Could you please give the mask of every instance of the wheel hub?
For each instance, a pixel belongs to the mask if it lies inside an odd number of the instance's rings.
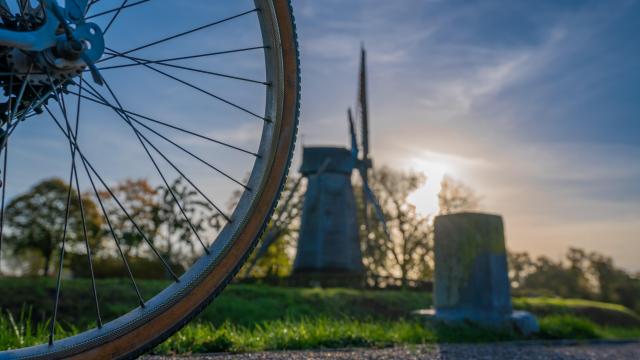
[[[50,0],[46,0],[37,8],[29,7],[22,15],[12,15],[3,11],[0,15],[0,27],[16,33],[26,33],[52,25],[47,22],[57,21],[53,41],[43,50],[27,50],[16,47],[0,46],[0,85],[4,89],[5,100],[0,105],[0,122],[5,123],[12,115],[18,118],[25,115],[30,111],[42,111],[38,108],[51,96],[51,90],[65,86],[89,68],[94,78],[99,77],[94,63],[99,60],[105,50],[103,32],[97,24],[84,22],[83,12],[61,8]],[[20,103],[9,106],[12,98],[21,98]],[[73,1],[67,0],[68,5],[74,5]]]

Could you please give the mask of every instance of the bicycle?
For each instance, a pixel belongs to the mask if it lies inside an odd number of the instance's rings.
[[[198,314],[230,281],[254,247],[277,202],[290,165],[298,123],[300,79],[296,32],[289,0],[256,0],[247,8],[249,2],[197,0],[176,4],[159,0],[66,0],[64,5],[54,0],[0,0],[0,82],[7,96],[1,107],[2,212],[0,230],[4,226],[5,196],[9,199],[12,185],[22,185],[11,172],[11,164],[26,174],[51,167],[69,180],[63,235],[59,243],[49,341],[37,346],[0,352],[0,359],[131,358],[141,354],[168,338]],[[179,215],[191,230],[190,241],[201,249],[182,275],[177,273],[135,215],[129,212],[112,188],[114,178],[128,178],[152,174],[158,185],[166,190]],[[83,196],[96,198],[111,249],[117,254],[139,303],[128,312],[108,322],[101,318],[100,288],[96,281],[92,248],[84,225],[84,239],[72,246],[67,239],[70,203],[77,202],[84,223]],[[91,288],[87,289],[87,301],[94,303],[96,328],[60,340],[55,336],[60,295],[64,290],[64,258],[72,250],[84,250],[91,277]],[[150,299],[142,298],[126,254],[101,196],[105,192],[153,257],[172,278],[171,284]],[[190,189],[212,211],[208,216],[188,213],[170,186],[169,172],[187,182]],[[204,233],[192,223],[214,215],[221,221],[221,229]],[[63,150],[70,159],[67,169],[39,159],[46,154],[57,160]],[[47,149],[44,135],[31,142],[25,140],[47,129],[60,135]],[[233,173],[211,163],[203,152],[234,168]],[[234,192],[236,201],[231,211],[220,202]],[[29,150],[36,154],[36,165],[22,165]],[[26,150],[13,150],[25,143]],[[250,45],[246,38],[261,42]],[[245,100],[242,105],[231,97]],[[241,181],[242,173],[250,175]],[[83,193],[83,187],[94,194]]]

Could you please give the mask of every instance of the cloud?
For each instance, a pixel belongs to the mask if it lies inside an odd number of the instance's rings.
[[[370,56],[369,66],[372,146],[375,162],[403,168],[420,163],[427,175],[448,170],[478,191],[487,210],[504,213],[511,243],[519,248],[559,255],[572,244],[607,252],[607,242],[597,242],[610,229],[615,241],[637,252],[638,217],[640,213],[640,126],[637,122],[640,110],[634,95],[638,93],[640,46],[633,36],[639,29],[640,2],[600,3],[591,1],[512,3],[498,1],[468,2],[380,1],[366,0],[319,2],[299,0],[312,8],[300,26],[303,49],[303,126],[308,142],[346,144],[346,129],[335,125],[343,123],[345,109],[355,101],[359,41],[365,40]]]

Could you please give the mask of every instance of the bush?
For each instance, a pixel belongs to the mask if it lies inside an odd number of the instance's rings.
[[[127,260],[136,280],[140,279],[153,280],[164,280],[172,278],[162,263],[154,259],[139,257],[129,256]],[[120,257],[109,257],[105,258],[95,257],[93,261],[94,276],[99,279],[120,278],[128,278],[128,273]],[[70,254],[66,254],[69,261],[69,267],[75,278],[90,278],[91,274],[88,265],[86,255]],[[184,268],[176,264],[171,264],[172,270],[178,275],[184,273]]]
[[[546,339],[575,339],[582,340],[599,338],[600,335],[597,329],[597,325],[589,320],[569,315],[555,315],[542,318],[540,321],[541,331],[539,336]]]
[[[556,315],[565,314],[587,319],[599,325],[623,327],[640,327],[640,316],[629,309],[621,305],[578,299],[571,299],[536,297],[534,298],[516,298],[513,302],[515,308],[532,312],[537,316]]]

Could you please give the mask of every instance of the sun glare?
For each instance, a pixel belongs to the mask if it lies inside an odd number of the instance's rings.
[[[414,204],[419,212],[424,215],[433,214],[438,213],[438,194],[441,188],[440,184],[442,179],[445,175],[455,175],[455,169],[450,162],[445,159],[439,158],[436,154],[418,158],[414,158],[410,160],[407,167],[415,171],[420,172],[426,175],[427,179],[426,183],[409,197],[409,201]]]

